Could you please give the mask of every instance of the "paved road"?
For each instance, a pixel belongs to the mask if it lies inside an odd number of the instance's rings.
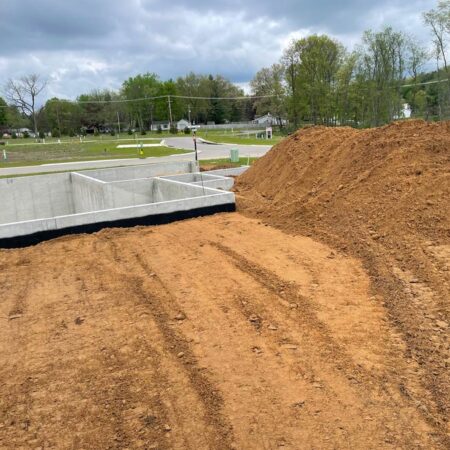
[[[229,157],[230,155],[230,149],[234,148],[239,149],[241,156],[259,157],[264,155],[272,147],[269,145],[252,145],[230,144],[208,144],[198,140],[197,147],[199,151],[199,159],[209,159]],[[183,137],[181,138],[171,138],[165,139],[166,144],[172,147],[194,150],[193,141],[191,137]]]
[[[0,176],[20,175],[47,172],[70,171],[133,165],[137,165],[161,162],[170,162],[176,160],[193,160],[195,156],[193,152],[194,148],[192,137],[181,137],[179,138],[169,138],[165,139],[167,146],[188,150],[192,150],[192,153],[172,155],[165,157],[154,157],[142,159],[133,158],[125,159],[116,159],[92,161],[75,162],[39,165],[35,166],[31,166],[0,168]],[[225,158],[229,157],[231,148],[238,148],[241,157],[258,157],[263,156],[272,146],[265,145],[216,144],[216,145],[203,143],[198,141],[198,157],[202,160]]]

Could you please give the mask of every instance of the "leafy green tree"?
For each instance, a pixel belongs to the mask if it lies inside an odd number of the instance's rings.
[[[244,100],[238,100],[238,98],[244,97],[244,92],[221,75],[209,75],[208,78],[209,90],[208,121],[211,121],[217,124],[222,124],[228,122],[240,121],[245,114],[244,113],[246,106]]]
[[[419,92],[423,92],[422,88],[419,84],[419,78],[424,65],[429,59],[429,55],[425,48],[412,38],[410,38],[407,43],[408,54],[406,62],[408,71],[410,75],[410,81],[412,85],[408,95],[403,97],[407,100],[411,107],[413,115],[423,117],[426,106],[426,95],[420,94],[418,97]]]
[[[284,83],[285,70],[281,64],[275,64],[268,68],[264,68],[257,72],[250,84],[253,95],[259,97],[254,102],[255,110],[258,115],[263,115],[270,112],[277,119],[281,128],[282,124],[282,118],[284,118],[286,114],[286,95]]]
[[[75,130],[79,131],[82,125],[82,117],[83,109],[80,104],[56,98],[52,98],[46,102],[46,103],[41,114],[46,117],[41,121],[45,123],[48,130],[58,130],[60,134],[69,134],[70,130]]]
[[[188,97],[180,100],[182,112],[185,118],[196,124],[206,122],[207,120],[209,105],[208,97],[210,97],[210,86],[208,77],[203,75],[198,75],[192,72],[184,77],[179,77],[176,81],[178,95]]]
[[[439,1],[437,7],[423,14],[425,24],[429,27],[432,33],[434,42],[437,67],[437,73],[440,74],[440,61],[442,60],[443,67],[447,81],[446,88],[439,102],[439,108],[441,112],[443,108],[450,110],[450,70],[447,58],[447,53],[450,36],[450,0],[445,0],[443,1]]]
[[[8,111],[8,106],[4,99],[1,96],[0,99],[0,127],[3,127],[7,125],[8,123],[8,119],[7,115]]]
[[[336,117],[336,95],[337,77],[345,55],[344,47],[336,41],[324,35],[314,35],[297,41],[293,41],[285,52],[282,60],[286,75],[290,105],[291,117],[295,124],[299,123],[300,118],[306,121],[310,121],[315,124],[333,124]]]
[[[161,105],[165,105],[167,112],[167,103],[162,99],[151,99],[155,97],[162,95],[162,84],[157,75],[153,73],[145,73],[130,78],[123,82],[121,92],[124,99],[128,100],[126,105],[130,120],[130,126],[134,127],[136,124],[140,131],[150,127],[154,120],[161,120]]]
[[[81,122],[81,126],[87,128],[97,128],[98,130],[115,127],[117,123],[117,114],[122,111],[123,105],[117,101],[121,101],[121,96],[117,93],[113,91],[104,89],[106,90],[94,90],[87,94],[83,94],[78,97],[77,101],[80,107]]]
[[[297,127],[300,121],[299,116],[298,106],[300,102],[299,90],[297,89],[298,83],[300,61],[298,52],[296,46],[296,42],[294,39],[285,50],[281,59],[281,63],[284,67],[285,76],[287,87],[287,102],[286,106],[289,112],[289,115],[293,124]]]
[[[222,80],[217,77],[215,78],[211,75],[209,75],[210,93],[211,97],[209,103],[208,120],[216,124],[220,124],[224,123],[225,119],[225,109],[224,100],[219,99],[223,94],[222,87]]]
[[[407,39],[403,33],[395,31],[389,27],[380,32],[376,33],[370,30],[364,33],[362,43],[359,47],[356,80],[363,102],[362,120],[365,125],[378,126],[391,121],[401,115],[403,100],[401,94],[401,86],[404,82],[406,65],[405,60]]]

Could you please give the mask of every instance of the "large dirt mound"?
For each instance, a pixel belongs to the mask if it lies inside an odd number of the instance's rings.
[[[282,223],[289,229],[297,227],[297,222],[307,220],[310,226],[322,226],[325,221],[335,226],[377,228],[381,235],[418,233],[429,238],[439,238],[448,237],[449,224],[450,186],[449,158],[450,154],[450,123],[429,124],[418,121],[391,124],[382,128],[360,131],[349,128],[310,128],[300,131],[274,148],[270,153],[239,179],[238,189],[252,195],[252,210],[260,211]]]
[[[450,235],[450,122],[428,123],[422,121],[397,122],[381,128],[361,131],[348,128],[333,128],[315,127],[301,130],[275,147],[238,180],[236,190],[241,211],[290,232],[307,234],[361,258],[372,277],[374,293],[381,294],[377,297],[389,310],[390,318],[401,331],[406,344],[407,355],[420,363],[424,371],[424,383],[430,391],[430,400],[425,407],[430,421],[448,431],[446,421],[449,416],[449,360]]]

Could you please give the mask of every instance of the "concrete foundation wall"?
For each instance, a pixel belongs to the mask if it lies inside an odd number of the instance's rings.
[[[45,218],[61,215],[71,214],[75,212],[72,198],[70,174],[59,174],[12,178],[0,179],[0,224],[5,223]]]
[[[204,172],[198,173],[193,173],[171,176],[162,178],[201,186],[208,187],[216,189],[229,190],[233,187],[235,181],[231,178],[215,175]]]
[[[92,178],[80,173],[72,173],[73,196],[75,208],[75,213],[79,213],[131,206],[153,203],[153,179],[148,179],[130,180],[110,183]]]
[[[170,218],[193,217],[197,214],[209,214],[219,211],[231,211],[235,209],[235,197],[233,193],[216,189],[209,186],[225,188],[226,185],[233,181],[220,176],[192,173],[161,178],[153,175],[161,173],[167,175],[187,170],[196,171],[198,167],[195,162],[154,165],[96,171],[88,171],[19,178],[0,179],[0,242],[8,241],[10,246],[21,236],[36,242],[37,236],[61,235],[67,232],[82,232],[86,229],[97,230],[110,224],[121,226],[138,223],[161,223]],[[95,178],[91,175],[101,176],[109,181]]]
[[[180,162],[157,164],[153,164],[138,166],[122,167],[84,172],[86,176],[109,182],[154,177],[166,175],[194,172],[198,172],[198,164],[193,161],[184,161]]]
[[[17,223],[9,223],[4,225],[0,225],[0,239],[4,239],[13,237],[30,235],[36,233],[80,226],[96,223],[104,223],[135,218],[174,213],[174,212],[207,208],[222,205],[234,205],[235,200],[234,193],[211,190],[212,195],[203,195],[192,198],[167,201],[159,203],[154,203],[145,205],[111,209],[63,216],[46,219],[33,220]],[[163,181],[163,183],[175,183],[171,182]]]
[[[112,208],[118,208],[133,205],[135,206],[152,203],[154,202],[153,193],[153,189],[154,179],[139,179],[137,180],[132,180],[108,183],[108,190],[111,200],[110,204]]]
[[[198,197],[205,195],[217,194],[216,191],[209,190],[205,193],[201,187],[172,180],[156,178],[153,184],[153,196],[154,202],[164,202],[170,200],[186,199]]]
[[[110,200],[108,195],[106,183],[89,177],[79,173],[71,173],[72,191],[75,213],[79,213],[91,211],[108,209],[110,206]]]
[[[238,176],[242,174],[249,169],[250,166],[240,166],[240,167],[225,169],[220,169],[203,172],[206,174],[216,175],[228,177],[226,176]]]

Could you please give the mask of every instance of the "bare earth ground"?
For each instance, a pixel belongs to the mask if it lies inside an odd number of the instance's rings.
[[[123,230],[106,230],[94,235],[70,236],[25,249],[0,252],[0,449],[113,449],[136,448],[159,449],[336,449],[425,449],[443,448],[420,400],[428,395],[422,386],[423,368],[405,354],[406,343],[388,319],[383,298],[371,296],[368,276],[361,263],[307,237],[287,235],[256,220],[234,213],[176,223],[160,227]]]

